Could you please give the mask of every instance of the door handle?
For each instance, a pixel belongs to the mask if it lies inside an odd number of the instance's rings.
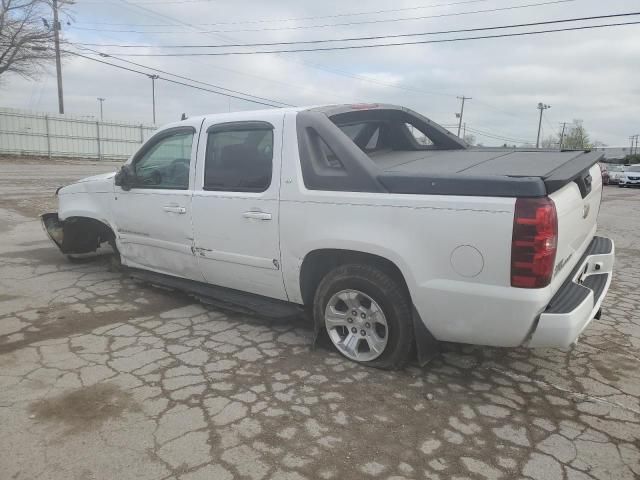
[[[269,213],[258,211],[249,211],[243,213],[243,218],[262,220],[272,220],[272,215]]]
[[[185,214],[186,212],[186,208],[184,207],[179,206],[175,205],[165,205],[164,207],[163,205],[163,210],[167,212],[181,214]]]

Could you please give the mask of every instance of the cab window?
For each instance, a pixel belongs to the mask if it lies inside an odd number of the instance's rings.
[[[258,125],[238,126],[232,129],[225,129],[218,131],[214,129],[208,133],[204,180],[204,190],[242,192],[263,192],[268,189],[271,183],[272,173],[273,143],[273,131],[270,125],[268,126]]]
[[[136,188],[177,189],[188,189],[191,154],[194,132],[190,131],[181,131],[171,134],[160,139],[143,153],[141,157],[134,162],[134,167],[136,175]]]

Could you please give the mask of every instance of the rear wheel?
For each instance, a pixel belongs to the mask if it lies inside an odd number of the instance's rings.
[[[328,273],[319,284],[314,301],[314,313],[317,322],[324,326],[333,345],[346,358],[367,365],[386,369],[399,368],[407,362],[413,345],[413,331],[411,317],[411,302],[407,291],[403,284],[379,268],[367,265],[353,264],[338,267]]]

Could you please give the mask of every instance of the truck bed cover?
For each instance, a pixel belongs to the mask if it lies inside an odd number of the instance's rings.
[[[589,169],[603,157],[600,152],[570,151],[555,151],[543,150],[470,148],[461,150],[388,151],[371,153],[370,156],[382,171],[378,176],[378,180],[392,193],[526,197],[544,196],[558,190],[572,181],[583,180]]]

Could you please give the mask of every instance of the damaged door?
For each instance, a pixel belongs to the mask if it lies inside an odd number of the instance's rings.
[[[119,248],[124,264],[135,267],[196,280],[202,280],[192,251],[191,200],[191,165],[195,163],[194,140],[196,129],[190,126],[167,129],[152,137],[134,158],[131,164],[135,172],[133,184],[129,190],[116,186],[112,210],[119,240]]]
[[[207,147],[200,149],[193,202],[193,219],[196,255],[202,272],[207,282],[217,285],[283,300],[287,299],[280,267],[279,232],[279,204],[280,168],[283,114],[278,113],[261,115],[263,119],[254,121],[223,123],[204,123],[201,132],[200,144]]]

